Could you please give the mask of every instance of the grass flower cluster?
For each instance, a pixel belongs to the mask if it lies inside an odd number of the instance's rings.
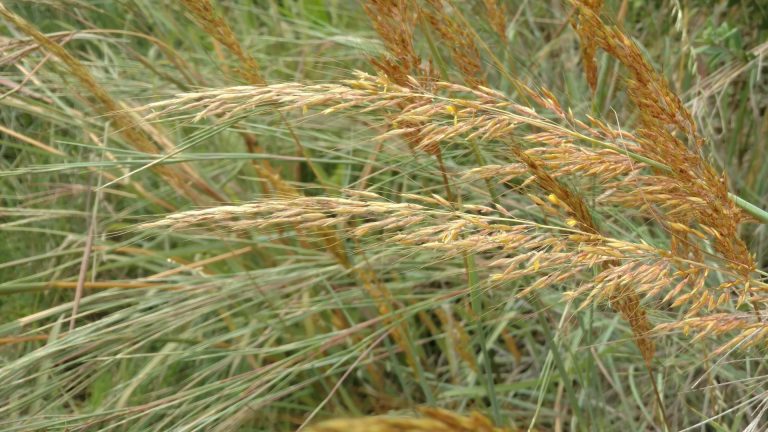
[[[48,2],[0,2],[0,17],[7,26],[0,43],[2,206],[0,262],[0,428],[4,430],[181,430],[428,431],[761,430],[768,425],[764,356],[768,337],[768,211],[768,166],[765,162],[768,86],[763,69],[768,10],[744,5],[722,9],[703,1],[673,2],[652,13],[632,0],[527,2],[430,0],[286,1],[185,0],[180,2],[59,0]]]

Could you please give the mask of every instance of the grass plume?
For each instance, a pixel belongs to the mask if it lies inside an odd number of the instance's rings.
[[[765,422],[766,273],[765,148],[765,84],[759,79],[765,36],[759,8],[744,4],[720,10],[696,1],[651,9],[637,2],[584,0],[511,3],[498,1],[400,0],[266,2],[193,0],[179,2],[54,0],[0,4],[0,18],[9,25],[0,31],[0,230],[5,238],[0,253],[0,430],[298,430],[461,431],[574,430],[759,430]]]

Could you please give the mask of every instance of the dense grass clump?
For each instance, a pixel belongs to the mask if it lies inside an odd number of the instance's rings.
[[[0,113],[0,230],[0,430],[168,430],[443,431],[762,430],[768,426],[766,402],[768,165],[766,160],[768,12],[759,2],[728,5],[704,1],[557,0],[538,2],[428,0],[108,1],[1,2]]]

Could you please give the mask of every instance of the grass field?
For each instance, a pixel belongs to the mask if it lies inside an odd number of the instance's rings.
[[[768,6],[759,1],[640,0],[2,0],[0,10],[0,431],[231,431],[762,431],[768,429],[768,156]]]

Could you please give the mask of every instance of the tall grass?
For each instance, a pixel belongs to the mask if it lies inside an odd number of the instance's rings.
[[[0,325],[0,424],[4,430],[545,430],[761,430],[767,425],[764,380],[767,205],[764,131],[767,117],[763,65],[766,13],[758,4],[723,8],[703,2],[660,4],[656,11],[631,1],[526,2],[423,0],[214,2],[210,0],[98,2],[0,2],[0,15],[7,25],[2,42],[2,223]]]

